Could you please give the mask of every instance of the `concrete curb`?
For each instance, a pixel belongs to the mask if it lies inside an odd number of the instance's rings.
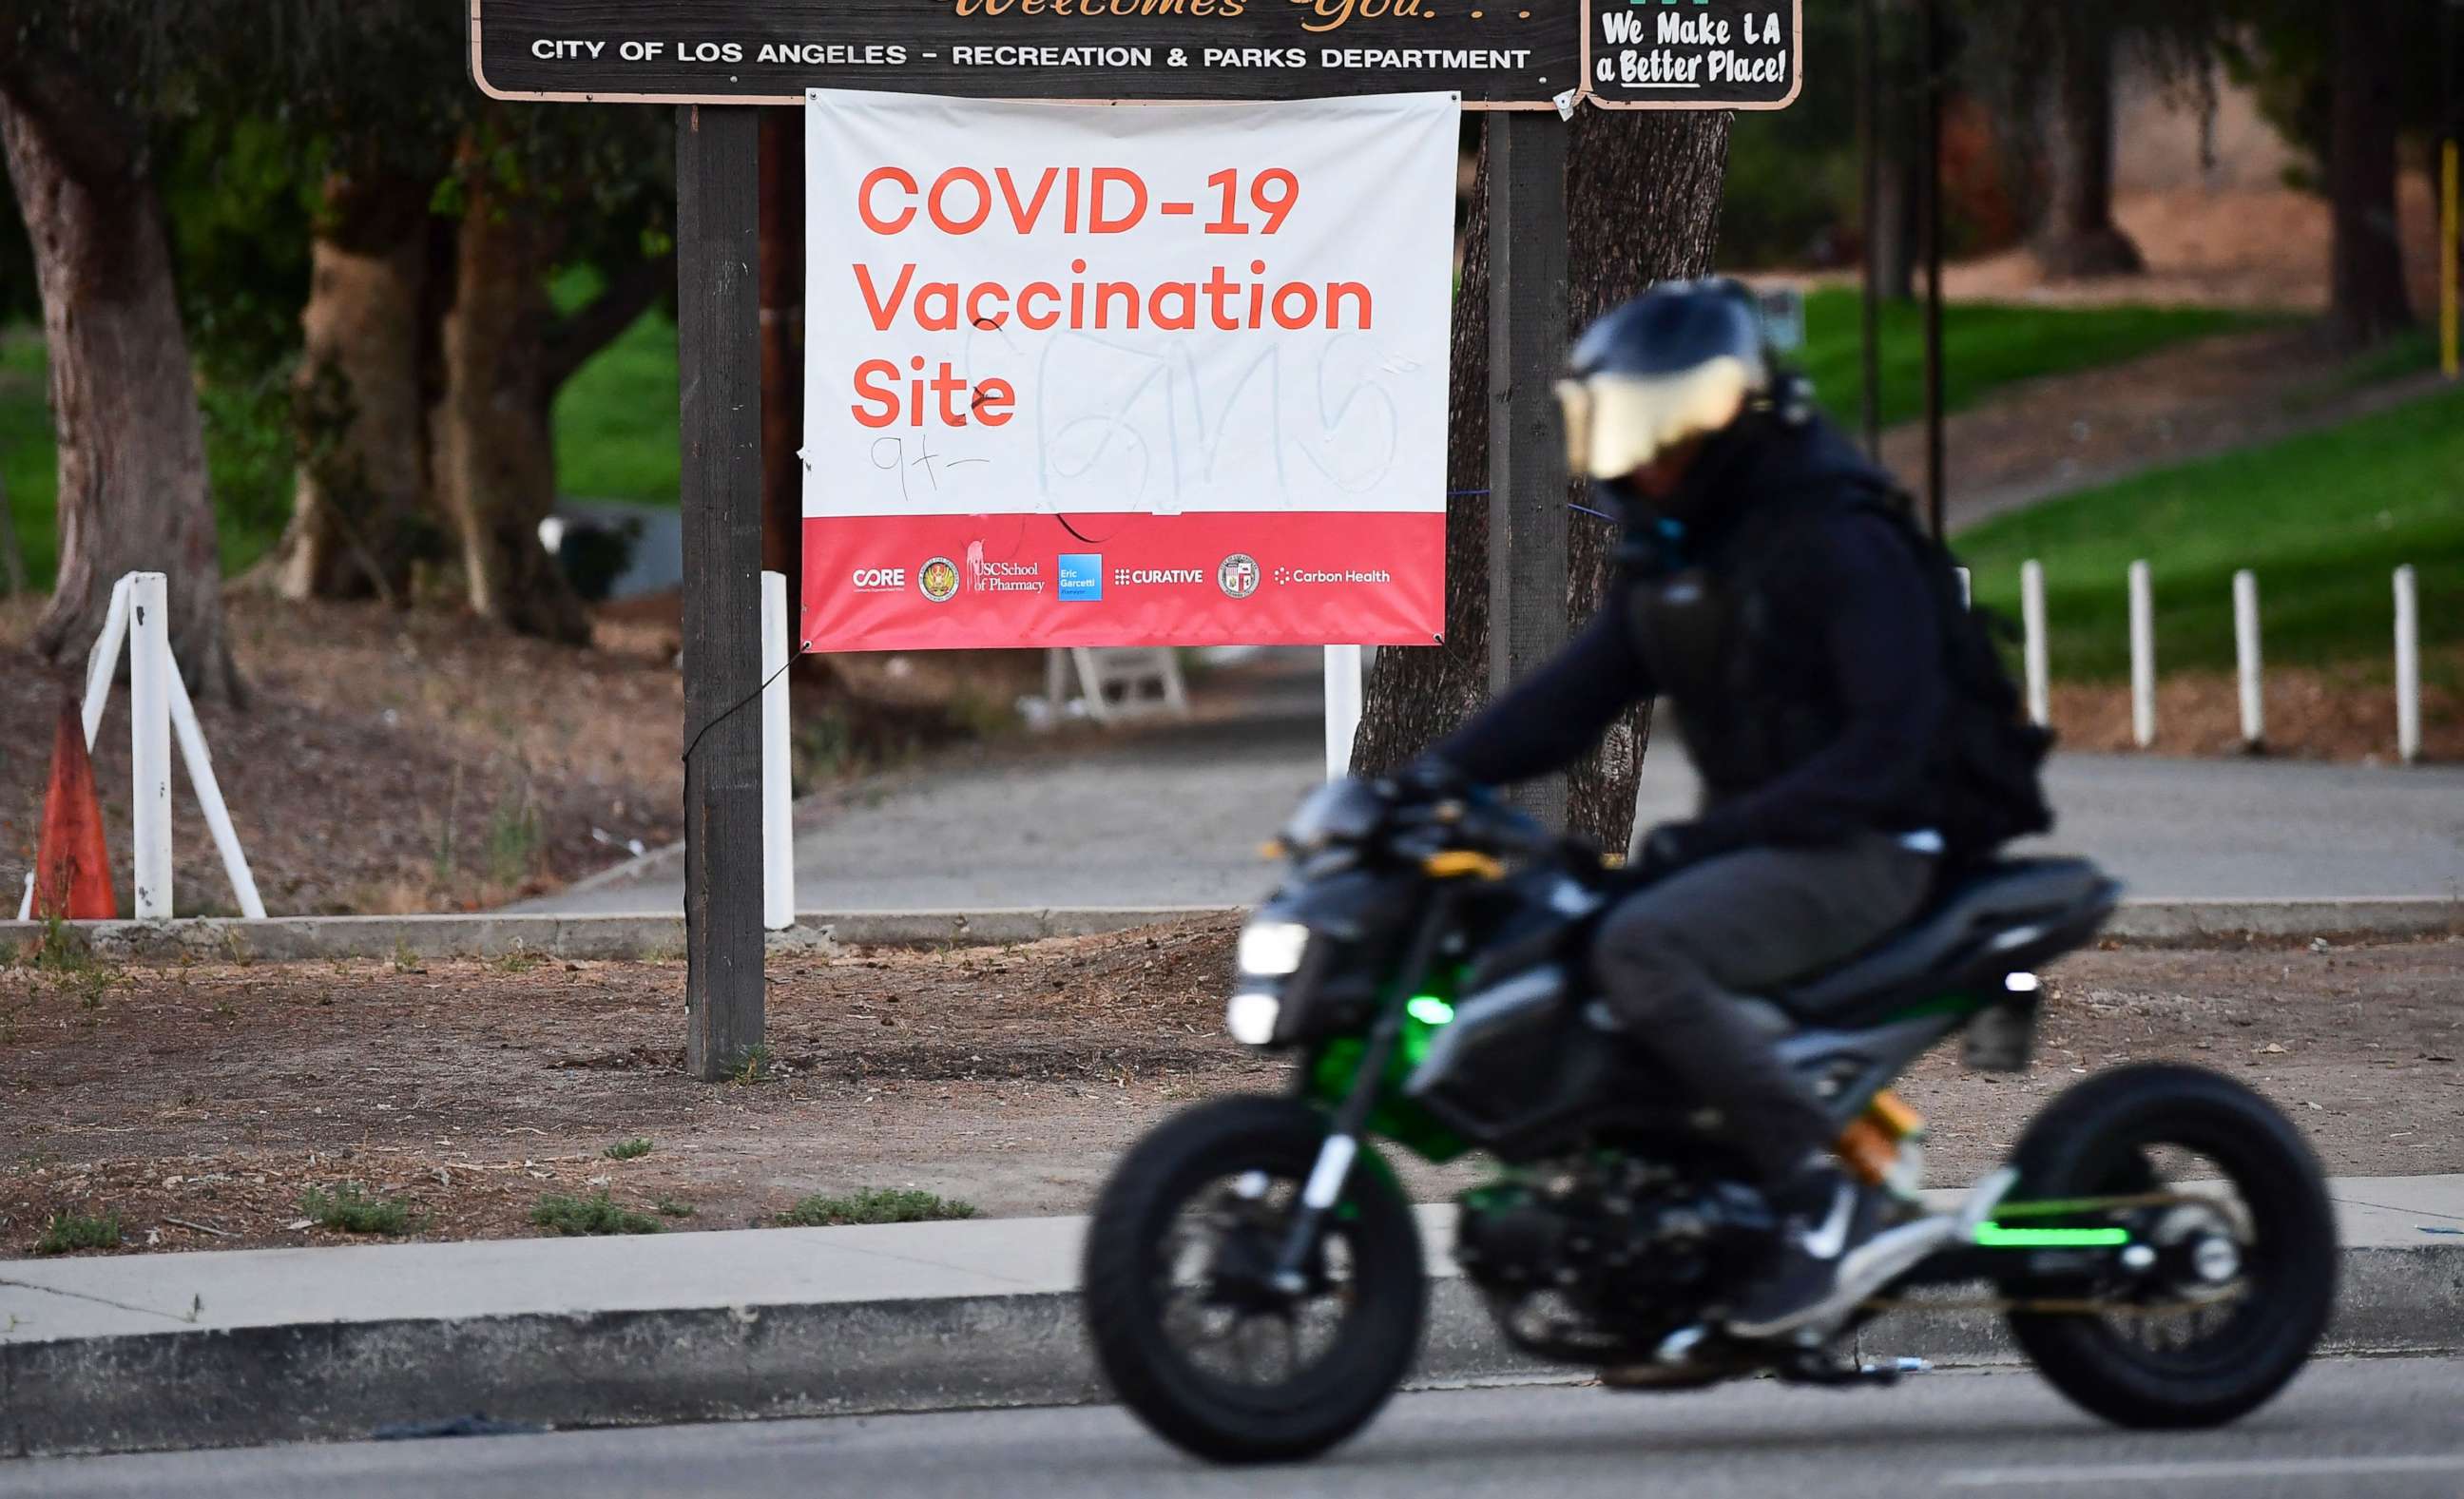
[[[398,1424],[441,1422],[481,1411],[497,1421],[567,1427],[1089,1403],[1106,1398],[1081,1335],[1075,1292],[1044,1292],[849,1303],[294,1325],[0,1344],[0,1454],[44,1456],[357,1439]],[[2341,1354],[2451,1354],[2464,1349],[2464,1246],[2345,1249],[2339,1307],[2324,1351]],[[1450,1276],[1433,1284],[1430,1323],[1413,1384],[1445,1384],[1577,1373],[1527,1359],[1504,1348],[1471,1287]],[[2016,1361],[1997,1317],[1967,1312],[1887,1318],[1860,1340],[1869,1351],[1965,1366]]]
[[[682,959],[686,933],[682,915],[583,915],[486,914],[470,915],[292,916],[259,922],[208,917],[161,923],[77,922],[64,928],[73,943],[111,959],[286,961],[354,959],[494,957],[524,952],[556,959],[605,960]],[[2107,936],[2132,945],[2188,945],[2246,939],[2385,938],[2464,934],[2464,898],[2431,897],[2260,901],[2127,901],[2107,928]],[[770,952],[813,952],[839,946],[988,946],[1113,933],[1160,922],[1239,916],[1240,907],[1130,907],[1095,909],[998,909],[971,912],[805,913],[793,928],[768,936]],[[43,937],[41,923],[0,922],[0,954]]]

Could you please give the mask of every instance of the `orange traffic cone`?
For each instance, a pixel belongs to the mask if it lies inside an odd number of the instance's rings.
[[[37,918],[115,919],[117,913],[101,810],[77,703],[64,695],[57,721],[52,767],[38,840],[33,913]]]

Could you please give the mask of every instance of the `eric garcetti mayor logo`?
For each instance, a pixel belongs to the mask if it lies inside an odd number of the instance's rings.
[[[1061,554],[1057,560],[1057,595],[1062,602],[1099,602],[1103,596],[1103,559],[1101,554]]]

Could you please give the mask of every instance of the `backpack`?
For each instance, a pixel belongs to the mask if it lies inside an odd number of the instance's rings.
[[[2052,830],[2055,819],[2042,788],[2042,769],[2056,737],[2027,717],[2020,690],[2005,664],[1999,644],[2017,638],[2008,620],[1966,602],[1954,557],[1943,543],[1916,523],[1908,497],[1893,490],[1877,496],[1871,509],[1888,519],[1915,555],[1939,624],[1951,694],[1933,756],[1942,833],[1953,860],[1974,862],[1991,858],[2005,843]]]

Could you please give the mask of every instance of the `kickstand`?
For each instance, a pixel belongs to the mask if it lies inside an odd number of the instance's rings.
[[[1782,1382],[1830,1388],[1885,1388],[1896,1384],[1903,1378],[1931,1371],[1928,1361],[1909,1356],[1857,1364],[1820,1352],[1809,1352],[1774,1367],[1773,1374]]]

